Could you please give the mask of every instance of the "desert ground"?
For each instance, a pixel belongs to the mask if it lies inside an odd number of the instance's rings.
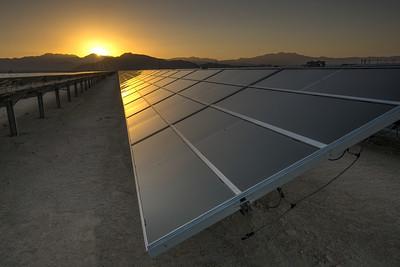
[[[5,110],[1,109],[0,116],[0,266],[355,266],[400,266],[400,141],[393,132],[384,131],[361,143],[364,149],[360,159],[351,169],[328,187],[300,204],[283,217],[278,218],[289,206],[285,201],[276,209],[267,209],[279,199],[277,193],[273,192],[253,204],[253,208],[249,215],[234,214],[157,257],[151,258],[145,251],[125,123],[116,77],[109,77],[71,102],[66,102],[66,94],[62,94],[62,108],[57,110],[53,93],[45,97],[46,119],[38,119],[36,99],[23,100],[16,105],[20,136],[9,138]],[[325,161],[283,187],[287,200],[294,201],[319,187],[346,167],[353,159],[350,154],[337,161]],[[264,229],[243,242],[241,237],[255,227],[266,225]]]

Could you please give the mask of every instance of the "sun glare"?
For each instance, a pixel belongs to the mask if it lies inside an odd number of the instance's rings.
[[[93,53],[100,56],[106,56],[110,55],[110,53],[106,48],[102,47],[101,47],[97,46],[99,47],[94,47],[90,49],[90,53]]]

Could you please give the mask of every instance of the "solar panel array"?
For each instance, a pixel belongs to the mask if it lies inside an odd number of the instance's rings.
[[[131,150],[146,247],[150,254],[156,255],[237,210],[248,201],[252,201],[273,190],[313,166],[333,152],[343,150],[400,119],[400,69],[351,69],[272,69],[157,70],[153,71],[120,72],[120,86]]]

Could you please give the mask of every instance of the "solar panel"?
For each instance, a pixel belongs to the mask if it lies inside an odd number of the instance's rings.
[[[352,69],[348,68],[346,69],[294,69],[284,70],[274,75],[269,79],[264,80],[254,85],[254,87],[281,90],[296,90],[306,92],[317,95],[338,95],[344,98],[353,99],[361,98],[366,99],[372,99],[376,102],[398,104],[392,102],[400,102],[400,97],[399,92],[400,82],[398,78],[400,75],[400,68],[383,68],[379,69],[375,68],[366,68]]]
[[[143,99],[137,99],[137,100],[130,103],[124,106],[125,114],[126,117],[129,117],[143,110],[144,109],[149,107],[149,106],[148,102]]]
[[[158,76],[162,76],[166,73],[170,71],[168,70],[160,70],[159,72],[154,74],[154,75]]]
[[[393,101],[400,101],[400,96],[399,92],[400,84],[400,69],[346,69],[348,70],[343,70],[314,85],[307,89],[309,91],[334,94],[377,99]]]
[[[155,83],[152,83],[158,86],[163,86],[172,82],[176,80],[173,78],[172,78],[167,77]]]
[[[142,80],[144,81],[154,83],[161,80],[165,78],[166,77],[160,76],[151,76]]]
[[[145,87],[139,88],[138,87],[138,91],[142,96],[153,92],[159,88],[160,87],[158,87],[154,85],[151,84]]]
[[[263,80],[256,84],[256,86],[271,88],[278,88],[287,89],[300,90],[316,81],[320,80],[328,76],[329,76],[338,71],[334,69],[317,69],[313,70],[307,69],[308,70],[300,69],[294,69],[290,70],[284,70],[272,76],[271,78]]]
[[[140,197],[143,204],[141,208],[145,214],[147,243],[149,244],[168,234],[181,226],[213,208],[221,204],[235,195],[224,185],[207,165],[203,163],[171,129],[168,129],[151,138],[147,139],[132,147],[132,152],[135,158],[136,174],[139,177],[146,177],[146,179],[137,179],[136,181],[140,190]],[[153,198],[156,196],[164,201],[158,202]],[[157,148],[158,153],[154,153],[154,148]],[[173,183],[174,187],[170,187]]]
[[[296,94],[284,92],[280,92],[248,88],[223,101],[216,105],[224,108],[273,125],[316,140],[325,143],[329,143],[347,134],[353,130],[378,117],[394,107],[390,105],[358,102],[348,100],[317,96]]]
[[[299,160],[309,155],[317,149],[306,144],[301,143],[290,138],[258,126],[217,110],[209,108],[198,113],[177,124],[176,126],[184,136],[226,176],[239,190],[243,191],[255,185],[264,179],[281,170]]]
[[[151,83],[146,82],[143,82],[139,83],[135,85],[130,87],[129,89],[131,90],[135,89],[133,90],[140,90],[151,85]]]
[[[201,80],[211,77],[211,76],[216,74],[217,73],[221,71],[219,70],[198,70],[184,77],[184,79]]]
[[[205,82],[201,82],[182,91],[181,94],[185,96],[205,103],[210,104],[223,98],[243,88],[238,86],[233,86],[222,84],[216,84]]]
[[[170,77],[177,78],[181,78],[189,74],[190,73],[191,73],[195,70],[181,70],[171,75]]]
[[[302,69],[246,69],[224,70],[220,69],[200,70],[166,71],[151,73],[147,76],[141,72],[121,72],[121,94],[125,112],[146,249],[152,255],[157,255],[236,211],[245,203],[251,202],[282,185],[307,170],[333,153],[340,152],[400,119],[400,77],[398,69],[366,69],[344,68]],[[144,86],[136,81],[145,79],[150,85]]]
[[[178,95],[174,95],[155,105],[154,104],[154,109],[161,114],[165,120],[170,123],[174,123],[199,110],[205,107],[204,105],[198,103]]]
[[[122,98],[123,100],[124,105],[125,105],[134,101],[135,100],[140,98],[142,96],[139,93],[135,92],[132,93]]]
[[[143,97],[151,104],[154,104],[166,98],[171,95],[173,94],[167,90],[163,89],[159,89]]]
[[[127,123],[128,133],[130,137],[130,140],[132,144],[137,142],[145,138],[166,127],[167,125],[153,109],[148,108],[128,118],[127,119]]]
[[[176,92],[175,93],[187,88],[197,83],[197,81],[185,80],[178,80],[170,84],[165,86],[164,88],[165,88],[174,92]]]
[[[207,79],[207,81],[223,83],[246,86],[277,71],[276,69],[259,70],[245,71],[238,69],[240,70],[226,70],[215,75]]]
[[[165,71],[162,75],[161,73],[161,76],[168,77],[176,73],[178,71],[176,70],[171,70],[166,72]]]

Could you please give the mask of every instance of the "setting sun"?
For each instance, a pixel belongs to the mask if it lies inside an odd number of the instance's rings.
[[[121,49],[120,49],[118,44],[112,43],[108,40],[112,38],[96,38],[83,40],[82,43],[77,44],[77,47],[79,47],[75,53],[80,56],[85,56],[89,54],[95,54],[101,56],[116,56],[120,54],[121,53]]]
[[[90,53],[93,53],[100,56],[106,56],[110,55],[110,53],[106,48],[102,47],[101,47],[97,46],[99,47],[94,47],[90,49]]]

